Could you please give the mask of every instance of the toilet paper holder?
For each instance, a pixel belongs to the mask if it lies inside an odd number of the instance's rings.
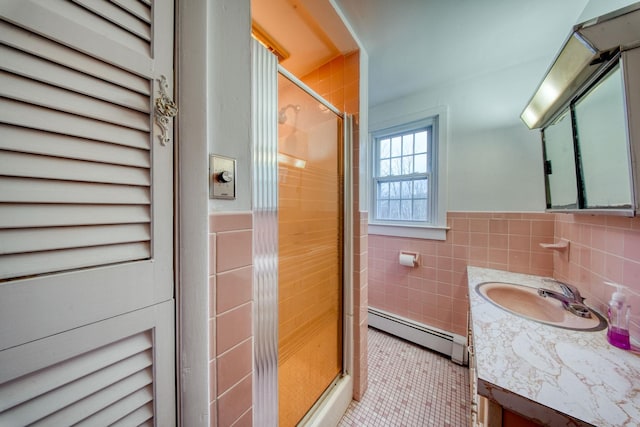
[[[414,267],[418,265],[419,264],[419,260],[420,254],[416,252],[408,251],[400,251],[399,256],[399,263],[402,265],[410,267]]]

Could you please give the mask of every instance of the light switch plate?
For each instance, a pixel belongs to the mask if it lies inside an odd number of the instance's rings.
[[[215,199],[226,199],[228,200],[237,198],[236,197],[235,189],[236,191],[236,161],[235,159],[213,154],[211,154],[209,160],[209,168],[210,198]]]

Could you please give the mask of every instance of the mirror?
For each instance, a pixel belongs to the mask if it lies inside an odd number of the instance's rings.
[[[547,198],[547,209],[552,210],[588,210],[592,212],[633,215],[634,197],[633,193],[631,159],[627,131],[624,90],[624,83],[617,59],[612,67],[607,67],[597,80],[579,95],[548,125],[542,130]]]
[[[558,209],[578,208],[578,192],[575,163],[575,154],[573,140],[573,131],[570,114],[567,110],[553,123],[543,130],[543,137],[547,193],[547,208]]]
[[[575,117],[580,165],[584,187],[584,208],[632,208],[630,160],[627,139],[622,78],[620,68],[617,66],[575,103]]]

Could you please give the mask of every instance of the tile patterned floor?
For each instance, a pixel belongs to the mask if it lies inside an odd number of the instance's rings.
[[[359,402],[353,401],[337,427],[385,427],[389,426],[418,427],[426,426],[449,427],[469,427],[469,377],[467,368],[456,364],[441,355],[369,327],[368,339],[369,377],[368,388],[363,399]]]

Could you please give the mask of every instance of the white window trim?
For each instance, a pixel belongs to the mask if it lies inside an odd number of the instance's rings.
[[[372,125],[369,134],[370,147],[369,151],[369,161],[368,188],[370,210],[368,234],[402,237],[411,237],[438,240],[445,240],[447,228],[446,223],[447,195],[447,149],[449,137],[448,112],[447,107],[441,106],[385,120]],[[395,128],[399,129],[416,122],[425,121],[436,117],[434,128],[435,137],[437,141],[434,152],[437,160],[433,166],[432,174],[435,178],[434,196],[436,200],[433,212],[433,221],[429,224],[421,225],[414,223],[403,223],[375,220],[374,216],[376,199],[373,186],[373,175],[375,170],[375,137],[383,131]]]

